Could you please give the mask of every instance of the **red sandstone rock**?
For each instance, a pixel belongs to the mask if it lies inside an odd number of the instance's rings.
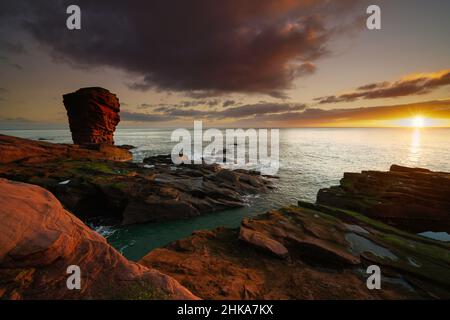
[[[449,244],[440,243],[404,232],[357,214],[348,215],[346,211],[310,204],[306,207],[288,207],[244,220],[240,229],[219,228],[211,231],[198,231],[165,247],[153,250],[139,262],[172,276],[198,296],[205,299],[398,299],[438,298],[448,299],[450,292],[449,262],[450,264]],[[366,285],[367,277],[366,268],[373,264],[380,266],[383,274],[382,290],[369,290]],[[288,256],[285,260],[275,256],[273,248],[286,248]]]
[[[393,165],[389,172],[373,171],[364,171],[360,173],[345,173],[340,185],[320,190],[317,197],[317,203],[360,212],[368,216],[412,232],[437,231],[450,231],[450,173],[436,172],[420,168],[411,168]]]
[[[406,290],[401,285],[383,282],[383,290],[368,290],[366,286],[365,263],[357,254],[351,252],[351,244],[345,239],[349,228],[338,219],[313,210],[298,208],[286,208],[243,221],[240,231],[236,229],[219,228],[211,231],[198,231],[191,236],[177,241],[165,247],[153,250],[140,261],[144,265],[155,268],[174,277],[195,294],[205,299],[380,299],[400,299],[421,297],[422,291]],[[276,241],[278,247],[288,248],[290,256],[286,259],[278,259],[266,244]],[[382,266],[382,271],[398,278],[397,272],[384,265],[392,263],[390,259],[379,259],[372,263]],[[404,261],[396,261],[395,270],[399,270],[400,275],[418,271],[410,270],[406,256]],[[261,238],[273,240],[248,244],[243,241],[243,229],[246,238],[255,239],[255,233]],[[381,239],[373,229],[366,227],[370,234],[364,236],[377,242]],[[392,250],[398,249],[391,244],[378,242]],[[431,285],[430,292],[440,292],[436,286]],[[433,268],[444,262],[445,258],[433,265]],[[449,292],[442,291],[442,297],[447,297]],[[444,274],[438,274],[436,269],[435,277],[444,277]],[[441,253],[447,249],[435,248]],[[442,265],[439,270],[446,270]]]
[[[241,225],[239,236],[239,240],[240,240],[256,247],[269,252],[283,259],[288,257],[289,253],[285,246],[277,241],[270,238],[261,233],[247,228]]]
[[[128,150],[118,147],[104,144],[84,146],[65,144],[57,144],[40,141],[36,141],[3,135],[0,134],[0,164],[15,163],[44,163],[55,160],[78,159],[89,160],[87,159],[98,160],[127,161],[132,160],[132,155]]]
[[[63,95],[64,104],[67,111],[73,142],[76,144],[96,144],[100,143],[109,144],[114,144],[113,135],[116,127],[120,120],[119,112],[120,106],[118,98],[112,93],[105,89],[97,87],[83,88],[73,93]]]
[[[57,199],[49,192],[37,186],[0,179],[0,299],[145,299],[158,298],[195,299],[196,297],[172,278],[157,271],[129,261],[109,245],[105,239],[90,229],[74,216],[63,208]],[[67,269],[71,265],[78,265],[81,270],[81,290],[68,290],[66,285]]]

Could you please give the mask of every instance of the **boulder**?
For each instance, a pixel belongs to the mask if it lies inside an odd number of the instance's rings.
[[[247,228],[243,226],[240,229],[239,240],[266,251],[271,253],[278,257],[283,258],[283,259],[288,257],[289,253],[285,246],[277,241],[270,238],[261,233]]]
[[[104,238],[90,229],[69,212],[65,210],[57,199],[49,192],[37,186],[0,179],[0,299],[159,299],[163,298],[174,299],[197,299],[194,295],[172,278],[157,271],[129,261],[109,245]],[[81,273],[81,289],[68,290],[66,283],[68,277],[67,268],[72,265],[79,266]]]
[[[97,87],[81,88],[75,92],[63,95],[63,101],[66,108],[73,140],[74,144],[114,144],[113,136],[116,127],[120,120],[119,112],[120,110],[120,104],[116,95],[103,88]]]

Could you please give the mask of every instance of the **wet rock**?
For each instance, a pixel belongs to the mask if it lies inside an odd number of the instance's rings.
[[[317,203],[352,210],[363,213],[368,216],[415,233],[430,231],[443,231],[450,232],[450,173],[435,172],[420,168],[410,168],[393,165],[389,172],[371,171],[364,171],[360,173],[346,173],[338,186],[320,190],[317,197]]]
[[[163,248],[153,250],[139,262],[154,268],[172,276],[195,294],[206,299],[391,299],[450,298],[450,246],[407,233],[353,212],[311,204],[305,205],[300,207],[290,207],[274,211],[243,221],[239,229],[220,228],[210,231],[197,231],[192,236],[177,241]],[[382,290],[368,290],[366,284],[367,279],[366,268],[372,264],[379,265],[383,271]]]
[[[116,95],[103,88],[96,87],[78,89],[76,92],[63,95],[63,101],[66,108],[73,140],[74,144],[114,144],[113,136],[116,127],[120,120],[119,112],[120,110],[120,104]]]
[[[155,161],[147,160],[152,165],[104,160],[104,155],[112,156],[116,152],[130,154],[125,150],[109,145],[88,145],[82,146],[60,145],[15,138],[0,135],[0,161],[5,162],[0,168],[0,177],[39,185],[50,191],[72,212],[83,219],[101,216],[115,219],[118,223],[127,224],[162,221],[193,217],[203,214],[233,208],[245,206],[244,195],[268,192],[271,187],[270,180],[255,172],[242,170],[231,171],[216,165],[185,165],[175,166],[160,159],[168,157],[155,157]]]
[[[194,295],[172,278],[157,271],[127,260],[107,243],[105,239],[90,229],[74,216],[63,208],[59,201],[49,192],[37,186],[0,179],[0,299],[197,299]],[[68,290],[66,283],[68,277],[67,268],[73,264],[80,268],[81,282],[80,290]]]

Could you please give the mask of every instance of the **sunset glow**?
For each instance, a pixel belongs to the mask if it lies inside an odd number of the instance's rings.
[[[421,116],[415,116],[411,121],[411,126],[417,128],[421,128],[425,126],[425,118]]]
[[[417,115],[410,118],[406,118],[398,120],[397,122],[397,126],[404,127],[416,128],[435,127],[444,127],[448,126],[448,119],[440,119],[428,117],[421,115]]]

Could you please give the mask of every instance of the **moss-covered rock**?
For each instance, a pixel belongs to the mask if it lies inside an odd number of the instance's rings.
[[[240,229],[221,228],[211,231],[195,232],[192,236],[175,242],[164,248],[153,250],[139,262],[152,267],[172,276],[198,296],[207,299],[371,299],[450,298],[450,274],[449,245],[417,236],[395,228],[357,213],[330,207],[301,202],[298,207],[288,207],[243,220]],[[367,277],[366,268],[374,264],[380,266],[382,274],[382,290],[369,290],[366,285]],[[258,234],[258,237],[242,237],[242,231]]]

